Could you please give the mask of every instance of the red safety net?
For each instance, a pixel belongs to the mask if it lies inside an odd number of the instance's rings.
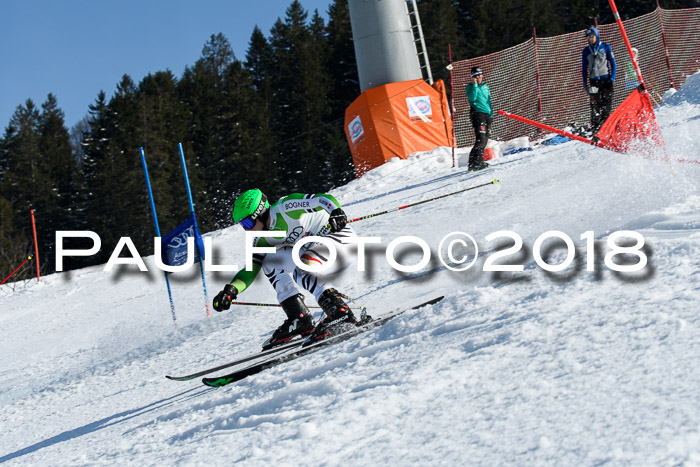
[[[470,67],[479,66],[484,71],[485,81],[490,87],[495,111],[502,109],[557,128],[564,128],[571,124],[580,126],[590,121],[589,99],[583,88],[581,72],[581,53],[587,42],[583,31],[547,38],[534,37],[530,41],[490,55],[454,62],[452,76],[455,136],[458,148],[473,145],[474,135],[469,118],[469,107],[464,88],[470,81]],[[654,12],[625,21],[624,26],[632,46],[639,50],[639,66],[653,104],[660,104],[662,94],[673,86],[680,89],[687,77],[700,69],[700,8],[677,10],[663,10],[659,8]],[[612,46],[617,62],[617,78],[615,82],[613,106],[617,108],[639,85],[617,24],[599,25],[601,40]],[[495,116],[490,137],[499,141],[524,136],[534,139],[541,137],[544,131],[520,121]]]

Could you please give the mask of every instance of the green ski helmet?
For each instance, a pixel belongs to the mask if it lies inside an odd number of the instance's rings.
[[[251,229],[254,225],[257,218],[268,210],[270,206],[266,196],[258,189],[252,189],[243,193],[235,200],[232,215],[234,223],[239,223],[246,230]]]

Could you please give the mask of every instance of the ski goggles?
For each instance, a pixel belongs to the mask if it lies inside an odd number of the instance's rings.
[[[253,228],[254,227],[257,216],[251,215],[241,220],[239,223],[245,230],[249,230]]]

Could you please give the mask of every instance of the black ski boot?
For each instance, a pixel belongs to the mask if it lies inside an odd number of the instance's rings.
[[[473,172],[482,170],[490,167],[490,165],[484,161],[480,161],[480,162],[469,163],[468,166],[468,171]]]
[[[358,323],[350,308],[343,299],[348,297],[346,297],[333,288],[331,288],[324,291],[319,297],[318,302],[327,317],[321,322],[321,326],[328,326],[339,322]]]
[[[304,302],[301,293],[281,301],[281,305],[287,316],[287,318],[282,325],[278,327],[271,337],[263,344],[263,351],[290,341],[295,336],[299,335],[304,337],[314,331],[314,326],[311,313],[306,306]]]

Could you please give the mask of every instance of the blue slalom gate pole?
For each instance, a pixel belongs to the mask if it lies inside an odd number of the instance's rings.
[[[142,146],[140,152],[143,167],[147,185],[153,218],[157,237],[161,237],[158,220],[149,176],[144,151]],[[170,303],[172,317],[175,322],[176,318],[170,283],[167,272],[164,272]]]
[[[185,161],[183,148],[181,143],[178,143],[178,147],[182,166],[186,185],[190,209],[193,219],[196,232],[198,232],[198,228],[196,218],[190,186],[187,169]],[[200,269],[203,287],[207,317],[211,315],[210,311],[208,295],[203,264],[204,252],[199,251],[200,262]],[[199,249],[196,241],[195,243],[195,248]]]

